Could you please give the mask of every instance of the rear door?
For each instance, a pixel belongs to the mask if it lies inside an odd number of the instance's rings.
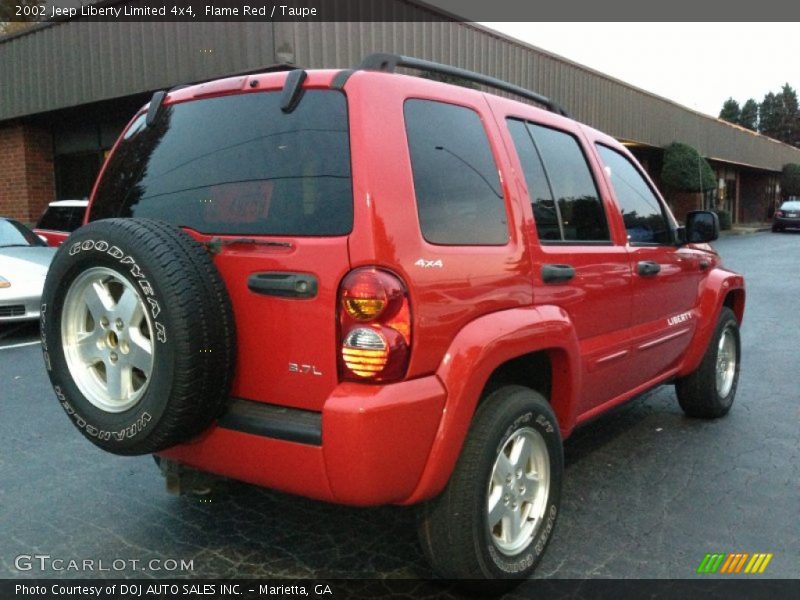
[[[628,239],[628,251],[633,277],[633,300],[630,366],[643,384],[675,366],[692,339],[696,324],[695,308],[698,301],[701,281],[709,264],[707,254],[687,246],[678,246],[674,240],[674,223],[665,205],[634,161],[624,153],[607,145],[597,144],[598,153],[602,161],[624,222]]]
[[[164,105],[156,122],[148,128],[135,121],[123,137],[108,164],[97,189],[92,210],[92,219],[114,216],[159,218],[186,229],[210,247],[233,302],[238,344],[237,367],[232,394],[240,398],[318,411],[338,381],[336,357],[336,299],[339,282],[349,268],[347,237],[354,226],[347,100],[341,92],[328,89],[307,89],[297,107],[291,112],[282,111],[279,89],[253,91],[244,83],[247,92]],[[309,88],[320,75],[310,74]],[[282,86],[279,74],[270,78]]]
[[[531,238],[532,254],[538,264],[534,271],[534,299],[536,303],[560,306],[568,313],[579,339],[583,361],[583,371],[580,413],[584,413],[626,391],[630,384],[626,358],[628,354],[626,333],[630,325],[631,299],[631,271],[626,248],[612,234],[607,211],[609,207],[596,183],[599,179],[590,162],[581,134],[569,121],[552,126],[516,118],[508,118],[506,122],[525,178],[537,235]]]

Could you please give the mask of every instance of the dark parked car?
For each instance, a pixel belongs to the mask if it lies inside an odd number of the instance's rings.
[[[775,213],[773,218],[772,231],[775,232],[783,231],[787,228],[793,228],[800,229],[800,201],[796,200],[790,200],[783,203]]]

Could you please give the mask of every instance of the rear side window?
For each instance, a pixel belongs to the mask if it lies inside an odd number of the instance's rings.
[[[491,152],[485,130],[477,113],[468,108],[427,100],[407,100],[404,111],[417,205],[422,234],[429,243],[445,245],[505,245],[508,240],[508,222],[497,167]]]
[[[280,110],[280,92],[259,92],[193,101],[164,107],[154,125],[144,128],[139,121],[125,134],[108,165],[96,191],[91,220],[119,216],[156,218],[207,233],[250,235],[329,236],[349,234],[354,223],[347,110],[345,95],[333,90],[307,90],[297,108],[288,115]]]
[[[82,223],[85,211],[85,207],[60,207],[50,206],[45,212],[37,224],[37,228],[47,230],[67,232],[71,232],[80,227]]]
[[[610,238],[605,212],[589,167],[578,141],[568,133],[516,119],[509,119],[507,123],[521,163],[531,198],[539,239],[543,242],[609,242]]]
[[[671,230],[660,202],[640,173],[627,157],[608,147],[597,144],[598,152],[607,170],[618,203],[621,210],[629,242],[633,244],[666,244],[671,242]]]

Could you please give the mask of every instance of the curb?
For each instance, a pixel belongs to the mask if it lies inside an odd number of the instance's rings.
[[[771,226],[763,226],[761,227],[757,227],[739,228],[735,227],[731,229],[720,232],[722,236],[729,236],[748,235],[762,232],[766,232],[771,231]]]

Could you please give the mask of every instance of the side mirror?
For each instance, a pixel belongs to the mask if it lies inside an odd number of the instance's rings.
[[[687,214],[685,229],[685,241],[688,243],[704,243],[713,241],[718,239],[720,230],[719,219],[716,213],[709,211],[692,211]]]

